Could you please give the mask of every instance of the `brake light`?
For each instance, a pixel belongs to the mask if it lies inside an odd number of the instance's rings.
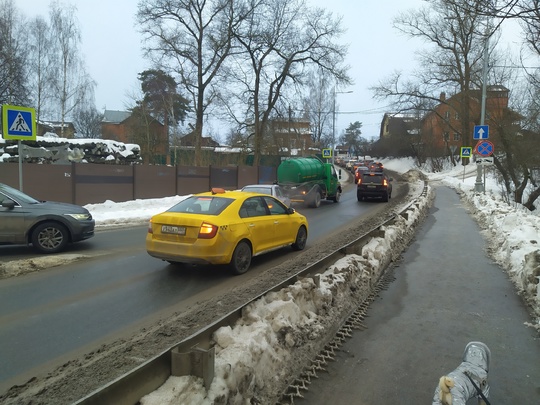
[[[383,179],[383,185],[386,186],[388,185],[388,181],[385,179]]]
[[[357,183],[359,186],[362,182],[362,178],[360,177],[359,177]]]
[[[211,239],[216,236],[218,229],[218,227],[214,225],[204,222],[203,222],[199,230],[198,238],[205,239]]]

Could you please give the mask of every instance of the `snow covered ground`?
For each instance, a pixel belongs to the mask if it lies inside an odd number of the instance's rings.
[[[233,327],[224,327],[215,332],[215,376],[210,388],[206,390],[201,379],[192,376],[172,377],[159,389],[141,399],[141,405],[184,403],[209,404],[225,399],[230,403],[249,404],[249,395],[280,378],[280,368],[290,358],[292,349],[301,342],[300,335],[307,333],[316,336],[322,333],[319,315],[330,302],[336,302],[351,283],[361,283],[368,273],[376,272],[385,260],[384,253],[390,251],[393,241],[401,236],[421,214],[421,208],[411,213],[407,219],[401,219],[385,230],[385,238],[374,238],[372,242],[363,248],[361,255],[349,255],[332,266],[321,276],[319,285],[307,279],[255,301],[245,309],[243,318]],[[472,164],[464,168],[459,166],[441,173],[424,173],[429,179],[431,184],[442,183],[457,190],[481,227],[494,260],[506,271],[518,290],[536,311],[536,315],[540,317],[540,293],[538,289],[540,270],[540,217],[534,215],[519,205],[505,203],[500,196],[500,188],[488,173],[484,192],[475,192],[476,165]],[[153,215],[168,208],[187,196],[178,196],[169,198],[117,203],[108,201],[102,204],[91,204],[86,206],[92,213],[99,227],[144,223]],[[403,173],[415,168],[411,160],[383,160],[386,169]],[[422,207],[429,206],[431,196],[419,200]],[[540,330],[540,324],[537,319],[532,326]],[[419,181],[415,186],[422,187]]]

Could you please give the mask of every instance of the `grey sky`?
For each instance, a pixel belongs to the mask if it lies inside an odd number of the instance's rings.
[[[419,40],[405,38],[392,27],[392,19],[401,11],[418,8],[426,5],[425,0],[380,0],[376,2],[344,0],[305,0],[311,5],[321,7],[343,17],[343,27],[347,30],[342,39],[343,43],[349,44],[349,55],[347,61],[355,85],[341,91],[353,91],[350,94],[337,94],[336,136],[342,133],[350,122],[359,121],[363,123],[362,132],[366,138],[378,137],[381,119],[386,110],[383,103],[376,103],[368,89],[397,70],[410,71],[416,66],[415,53],[423,44]],[[77,7],[77,15],[82,33],[82,50],[89,73],[97,83],[96,94],[96,105],[98,109],[124,110],[133,103],[128,95],[139,92],[138,74],[149,67],[141,52],[141,37],[135,26],[135,16],[138,0],[65,0]],[[16,0],[15,5],[28,17],[48,14],[49,0]]]

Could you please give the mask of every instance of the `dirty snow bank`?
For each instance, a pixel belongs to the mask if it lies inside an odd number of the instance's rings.
[[[427,213],[434,197],[430,188],[427,195],[419,197],[416,203],[409,208],[407,217],[397,216],[393,224],[382,228],[383,235],[374,238],[356,254],[347,255],[332,265],[320,276],[304,279],[279,291],[270,293],[251,303],[243,309],[243,315],[234,326],[222,327],[215,332],[213,338],[215,345],[215,376],[207,391],[201,379],[192,376],[170,377],[162,387],[141,399],[141,405],[159,405],[183,403],[211,404],[218,403],[238,404],[255,403],[275,403],[294,376],[298,375],[314,356],[337,330],[343,321],[357,306],[369,296],[373,285],[379,278],[386,268],[408,245],[414,234],[415,229]]]

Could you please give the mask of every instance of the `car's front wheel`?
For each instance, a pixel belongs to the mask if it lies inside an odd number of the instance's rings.
[[[64,249],[69,240],[69,233],[66,227],[60,223],[50,222],[46,222],[37,226],[32,233],[31,240],[35,249],[42,253],[56,253]]]
[[[298,231],[297,234],[295,242],[292,245],[293,250],[299,251],[304,249],[306,245],[307,239],[307,231],[305,227],[306,226],[301,226]]]
[[[249,245],[246,241],[241,241],[236,247],[233,254],[232,259],[230,263],[230,267],[232,272],[237,275],[243,274],[247,272],[249,268],[251,263],[252,255],[251,249]]]

